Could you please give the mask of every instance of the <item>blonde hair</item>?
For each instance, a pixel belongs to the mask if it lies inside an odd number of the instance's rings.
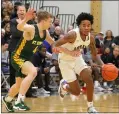
[[[53,15],[46,11],[42,10],[41,10],[37,12],[37,19],[38,23],[42,20],[48,19],[49,18],[53,18]]]

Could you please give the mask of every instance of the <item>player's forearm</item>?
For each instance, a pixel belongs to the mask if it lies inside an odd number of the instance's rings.
[[[24,30],[24,26],[28,20],[26,18],[24,19],[17,25],[17,29],[21,31],[22,31]]]
[[[61,47],[59,47],[61,51],[61,52],[65,53],[69,55],[71,54],[71,51],[65,48]]]
[[[100,57],[97,55],[95,56],[93,56],[93,60],[98,64],[102,66],[104,64]]]

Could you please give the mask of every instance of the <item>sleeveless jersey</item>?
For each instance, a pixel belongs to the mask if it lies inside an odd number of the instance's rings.
[[[77,35],[75,42],[73,43],[67,43],[61,46],[65,48],[66,48],[71,51],[79,49],[81,52],[82,49],[87,47],[90,43],[90,32],[88,36],[86,36],[86,40],[84,41],[82,40],[79,32],[79,28],[78,28],[71,30],[76,32],[76,37]],[[58,55],[59,59],[64,60],[74,60],[78,57],[73,57],[69,55],[62,52],[63,53],[59,53],[59,57]]]
[[[13,56],[14,60],[16,58],[21,58],[19,57],[24,58],[29,60],[31,57],[36,51],[38,47],[38,46],[42,44],[46,37],[46,30],[42,31],[44,32],[44,34],[43,38],[40,37],[39,32],[37,25],[34,25],[35,29],[35,32],[34,37],[31,41],[30,39],[29,41],[24,38],[21,38],[14,52],[13,51]]]

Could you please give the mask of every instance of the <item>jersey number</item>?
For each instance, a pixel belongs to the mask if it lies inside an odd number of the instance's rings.
[[[33,51],[34,54],[37,50],[38,47],[38,45]]]

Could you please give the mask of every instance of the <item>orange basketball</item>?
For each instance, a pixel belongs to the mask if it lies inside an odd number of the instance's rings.
[[[102,67],[102,77],[107,81],[111,81],[115,80],[118,76],[118,68],[114,65],[110,63],[111,64],[104,64]]]

